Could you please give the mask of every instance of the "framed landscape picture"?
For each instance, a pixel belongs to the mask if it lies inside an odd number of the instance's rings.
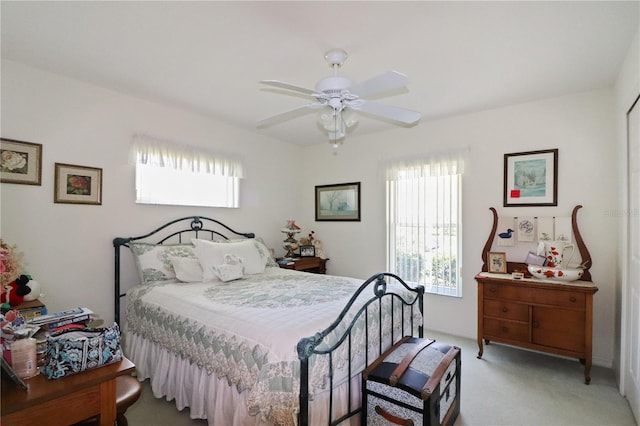
[[[0,141],[0,153],[1,157],[0,170],[0,182],[5,183],[36,185],[41,185],[42,155],[42,145],[33,143],[1,138]]]
[[[557,192],[558,184],[557,180],[558,168],[558,149],[545,150],[516,153],[504,155],[504,184],[503,203],[504,207],[521,206],[557,206]]]
[[[55,176],[54,199],[55,203],[85,204],[102,205],[102,168],[97,168],[58,163],[55,163]]]
[[[360,204],[360,182],[352,183],[315,186],[315,217],[316,221],[361,221]]]

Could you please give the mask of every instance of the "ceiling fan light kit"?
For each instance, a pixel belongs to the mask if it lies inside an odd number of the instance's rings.
[[[354,84],[350,79],[338,75],[338,70],[344,63],[348,57],[347,52],[341,49],[332,49],[325,53],[325,60],[333,70],[333,75],[322,79],[315,84],[315,91],[275,80],[264,80],[259,83],[270,86],[284,89],[303,94],[314,98],[315,102],[258,121],[258,127],[265,127],[320,108],[318,119],[321,129],[326,132],[330,143],[335,147],[344,140],[348,129],[354,126],[357,122],[357,114],[353,111],[358,111],[374,118],[390,121],[395,124],[411,126],[417,123],[422,115],[418,112],[366,100],[365,98],[406,87],[409,81],[405,74],[394,71],[390,71],[360,83]]]

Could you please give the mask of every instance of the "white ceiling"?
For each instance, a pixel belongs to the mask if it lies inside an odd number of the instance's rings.
[[[313,89],[318,80],[331,74],[323,53],[332,48],[344,48],[350,57],[339,72],[357,82],[393,69],[409,76],[409,90],[377,101],[422,112],[422,121],[612,85],[639,25],[640,1],[450,2],[308,2],[212,2],[131,2],[17,2],[1,1],[2,58],[13,60],[125,93],[195,111],[262,134],[297,144],[326,143],[327,139],[316,127],[316,117],[311,114],[263,129],[256,129],[257,120],[309,103],[304,97],[284,95],[257,83],[264,79],[273,79]],[[393,125],[363,117],[352,136],[387,130]]]

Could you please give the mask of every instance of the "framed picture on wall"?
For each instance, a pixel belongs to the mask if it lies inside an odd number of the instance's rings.
[[[360,182],[352,183],[315,186],[315,221],[361,221],[360,204]]]
[[[504,184],[503,203],[504,207],[523,206],[557,206],[557,192],[558,184],[557,180],[558,168],[558,149],[546,150],[504,154]]]
[[[0,182],[5,183],[36,185],[41,185],[42,155],[42,145],[33,143],[1,138],[0,141],[0,153],[1,157],[0,170]]]
[[[54,199],[55,203],[85,204],[102,205],[102,169],[98,168],[66,164],[59,163],[55,163],[55,176]]]

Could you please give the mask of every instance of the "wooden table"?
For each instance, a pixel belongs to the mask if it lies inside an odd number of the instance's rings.
[[[25,380],[29,387],[28,391],[21,390],[4,374],[2,375],[1,416],[1,424],[14,426],[27,425],[37,425],[60,426],[72,424],[94,416],[99,415],[101,426],[113,426],[116,419],[116,377],[132,372],[135,368],[134,364],[124,357],[122,361],[104,366],[56,380],[50,380],[41,374],[32,378]]]

